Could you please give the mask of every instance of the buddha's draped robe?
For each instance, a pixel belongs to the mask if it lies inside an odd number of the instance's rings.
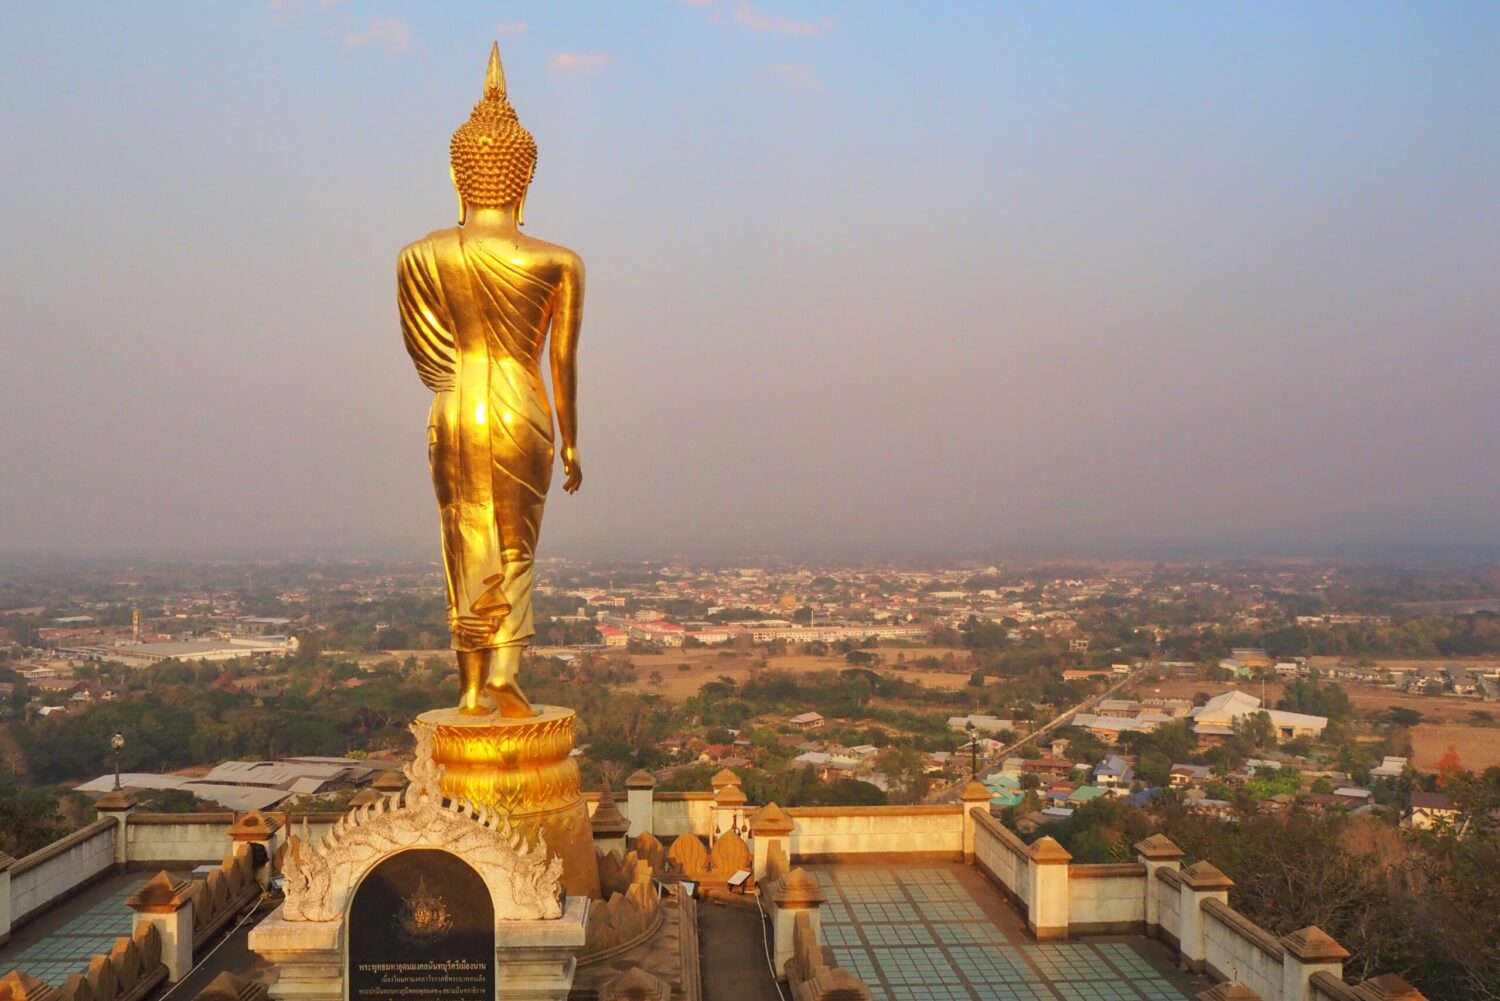
[[[531,596],[534,554],[554,457],[552,415],[539,367],[556,300],[556,285],[526,272],[504,258],[505,243],[464,236],[461,230],[434,233],[403,250],[398,262],[398,296],[404,342],[424,384],[435,393],[428,429],[429,460],[439,507],[453,649],[476,650],[525,642],[534,634]]]

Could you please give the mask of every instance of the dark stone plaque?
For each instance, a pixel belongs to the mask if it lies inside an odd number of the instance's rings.
[[[453,1001],[492,1001],[495,997],[495,923],[489,891],[480,875],[459,857],[443,850],[414,848],[382,860],[358,886],[350,908],[348,930],[348,998],[352,1001],[421,1001],[440,998]]]

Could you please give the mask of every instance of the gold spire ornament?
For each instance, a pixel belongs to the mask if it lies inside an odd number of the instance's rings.
[[[584,283],[583,262],[569,249],[521,234],[518,227],[537,158],[536,142],[515,116],[495,44],[491,52],[481,99],[450,140],[451,176],[461,202],[460,226],[431,233],[400,252],[397,291],[404,344],[424,384],[435,393],[427,429],[429,463],[438,503],[447,588],[449,625],[460,671],[460,713],[529,719],[534,712],[517,684],[521,655],[533,637],[532,580],[535,550],[555,456],[554,421],[561,436],[566,492],[575,492],[583,480],[577,452],[576,349],[581,324]],[[551,400],[541,375],[544,357],[551,373]]]

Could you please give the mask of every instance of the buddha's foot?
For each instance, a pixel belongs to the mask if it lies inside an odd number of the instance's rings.
[[[458,711],[464,715],[486,715],[494,711],[493,707],[485,703],[483,681],[488,657],[484,651],[459,651],[457,655],[459,673],[460,693]]]
[[[502,717],[516,719],[529,718],[535,714],[528,700],[514,682],[498,682],[491,679],[484,687],[486,692],[494,701]]]
[[[495,711],[495,707],[489,704],[480,697],[478,693],[462,693],[457,709],[460,714],[468,716],[482,716],[489,715]]]

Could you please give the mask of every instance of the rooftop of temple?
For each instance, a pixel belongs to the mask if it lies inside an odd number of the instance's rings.
[[[1027,845],[988,815],[988,792],[972,785],[958,803],[920,806],[787,808],[747,805],[733,773],[724,771],[711,792],[657,793],[647,776],[632,776],[623,795],[587,793],[600,878],[568,996],[580,999],[654,997],[674,1001],[831,1001],[945,999],[1024,1001],[1171,1001],[1200,997],[1297,1001],[1359,1001],[1378,996],[1422,997],[1396,976],[1351,986],[1340,976],[1347,951],[1315,927],[1276,938],[1232,909],[1233,882],[1205,860],[1184,867],[1182,850],[1160,834],[1137,844],[1135,862],[1101,865],[1077,864],[1049,837]],[[401,809],[401,791],[390,781],[349,814],[146,814],[125,794],[100,801],[100,821],[23,859],[0,864],[0,1001],[146,1001],[159,997],[291,998],[284,968],[253,950],[252,932],[282,912],[280,887],[293,836],[306,852],[338,827],[352,831]]]

